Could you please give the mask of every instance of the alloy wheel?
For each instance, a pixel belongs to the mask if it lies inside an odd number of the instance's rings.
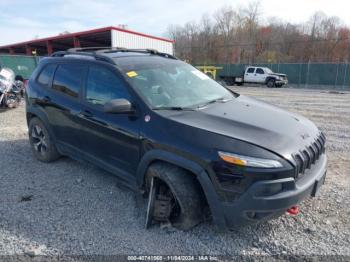
[[[43,155],[47,152],[47,144],[46,137],[41,127],[37,125],[36,125],[32,128],[31,135],[33,146],[35,150]]]

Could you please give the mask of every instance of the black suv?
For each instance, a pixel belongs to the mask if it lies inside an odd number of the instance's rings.
[[[31,77],[26,94],[26,110],[30,143],[37,159],[44,162],[51,162],[63,155],[92,163],[118,176],[123,183],[145,196],[145,219],[147,227],[155,223],[169,223],[178,228],[186,230],[201,222],[209,214],[220,229],[230,228],[236,225],[259,222],[281,215],[299,203],[302,199],[316,195],[324,181],[326,172],[325,137],[312,122],[301,116],[236,93],[222,86],[195,68],[169,55],[151,50],[103,49],[77,49],[54,53],[51,57],[43,59]]]

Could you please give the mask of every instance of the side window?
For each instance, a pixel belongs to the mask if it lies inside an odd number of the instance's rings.
[[[255,68],[248,68],[247,73],[254,73]]]
[[[260,68],[257,68],[256,71],[257,74],[264,74],[264,70]]]
[[[59,65],[57,69],[55,74],[52,88],[69,96],[77,98],[78,96],[81,84],[81,81],[84,75],[85,70],[85,66],[62,64],[64,65]]]
[[[113,99],[125,98],[129,98],[128,92],[125,89],[124,84],[120,78],[116,74],[109,70],[105,68],[101,67],[90,67],[89,69],[86,86],[86,101],[92,104],[103,105],[107,102]]]
[[[54,73],[56,66],[55,64],[50,64],[45,67],[44,68],[39,75],[37,79],[37,82],[42,85],[48,87],[50,83],[50,81]]]

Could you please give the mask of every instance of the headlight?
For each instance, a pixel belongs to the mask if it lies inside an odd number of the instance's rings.
[[[284,166],[280,163],[280,162],[276,160],[260,158],[245,156],[235,154],[226,152],[218,151],[220,158],[226,162],[237,165],[250,167],[269,168],[279,168]]]

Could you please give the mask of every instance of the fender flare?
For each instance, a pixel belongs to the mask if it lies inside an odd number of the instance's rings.
[[[163,161],[178,166],[187,170],[194,174],[203,190],[211,212],[214,223],[219,231],[222,231],[226,229],[226,224],[222,207],[219,197],[215,190],[211,181],[208,174],[205,169],[195,162],[170,152],[158,149],[154,149],[147,152],[142,158],[138,167],[136,175],[136,182],[138,187],[142,188],[147,170],[150,164],[154,161]]]
[[[200,174],[203,169],[201,166],[194,162],[185,158],[170,152],[158,149],[154,149],[145,153],[140,162],[137,169],[136,180],[138,186],[142,187],[147,170],[150,164],[154,161],[162,161],[179,166],[197,175]]]
[[[51,138],[56,142],[56,139],[49,122],[46,112],[37,107],[31,106],[32,107],[27,107],[26,111],[27,123],[27,124],[29,128],[29,123],[28,114],[32,114],[33,115],[41,120],[44,126],[45,126],[49,133]]]
[[[272,79],[276,81],[276,78],[272,76],[268,76],[267,78],[266,76],[265,83],[266,85],[268,81]]]

